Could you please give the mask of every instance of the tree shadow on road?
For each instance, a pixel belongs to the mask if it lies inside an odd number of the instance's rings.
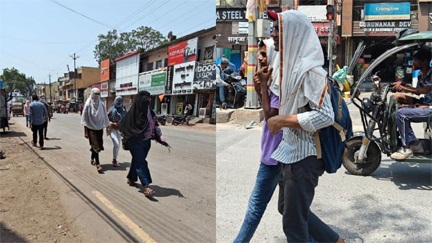
[[[388,166],[384,165],[374,172],[371,176],[379,180],[387,180],[391,181],[398,186],[400,190],[414,190],[412,189],[432,191],[432,168],[431,164],[411,163],[404,163],[396,162],[391,164]]]

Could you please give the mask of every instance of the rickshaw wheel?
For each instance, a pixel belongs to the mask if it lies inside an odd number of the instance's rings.
[[[370,143],[366,154],[367,156],[365,163],[357,163],[355,159],[359,151],[362,144],[362,137],[354,137],[347,142],[347,153],[343,161],[343,165],[351,174],[356,175],[368,176],[378,168],[380,164],[381,160],[381,151],[379,147],[375,141]]]

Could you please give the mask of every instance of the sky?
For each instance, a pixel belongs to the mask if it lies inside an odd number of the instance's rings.
[[[209,0],[0,0],[0,75],[7,68],[14,68],[28,77],[33,77],[37,83],[49,83],[49,75],[51,75],[51,82],[54,82],[68,72],[67,65],[73,71],[74,63],[72,57],[74,53],[80,57],[76,59],[76,66],[98,67],[93,51],[98,43],[98,34],[107,34],[111,29],[116,29],[118,33],[131,31],[141,26],[148,26],[159,31],[166,37],[171,30],[178,38],[200,30],[215,26],[215,0]]]

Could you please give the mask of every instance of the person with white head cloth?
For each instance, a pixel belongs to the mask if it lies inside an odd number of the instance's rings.
[[[313,239],[319,242],[362,242],[362,239],[343,239],[334,231],[317,217],[310,209],[314,196],[319,177],[324,173],[323,161],[317,158],[317,153],[314,138],[314,134],[316,130],[332,125],[334,121],[334,113],[332,109],[330,97],[327,91],[327,72],[321,67],[324,63],[324,56],[318,37],[310,20],[301,12],[294,10],[290,10],[277,14],[270,12],[269,16],[274,19],[274,30],[271,36],[274,40],[275,50],[279,52],[279,72],[272,74],[279,77],[280,89],[280,100],[279,115],[270,118],[266,123],[273,134],[283,131],[283,138],[277,149],[273,153],[271,157],[282,163],[283,189],[279,202],[283,216],[283,230],[289,242],[308,242]]]
[[[99,157],[99,153],[104,150],[103,143],[103,129],[110,125],[107,113],[104,105],[100,98],[101,91],[97,88],[93,88],[91,91],[91,94],[84,105],[83,112],[81,119],[81,124],[84,125],[84,132],[85,138],[87,138],[91,147],[91,164],[94,165],[99,173],[102,173],[102,168],[100,165]]]
[[[274,49],[273,39],[266,39],[260,42],[257,58],[260,68],[254,77],[254,85],[258,96],[261,101],[265,117],[263,123],[263,127],[261,141],[261,151],[260,164],[254,188],[250,197],[245,218],[238,234],[234,242],[249,242],[253,236],[280,179],[282,165],[278,161],[271,158],[271,154],[278,146],[282,138],[282,131],[275,135],[271,134],[266,124],[266,120],[278,114],[279,100],[278,77],[272,77],[270,73],[275,70],[279,70],[278,54]]]

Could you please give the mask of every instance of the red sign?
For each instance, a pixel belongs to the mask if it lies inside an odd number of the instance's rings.
[[[321,22],[323,23],[317,22],[313,22],[315,23],[312,23],[315,30],[319,37],[320,36],[328,36],[330,33],[330,23],[328,22]]]
[[[110,59],[106,59],[101,62],[101,81],[107,81],[111,78],[109,78],[110,70]]]
[[[195,61],[197,56],[197,38],[196,38],[176,44],[168,47],[168,66],[184,63],[184,62]]]

